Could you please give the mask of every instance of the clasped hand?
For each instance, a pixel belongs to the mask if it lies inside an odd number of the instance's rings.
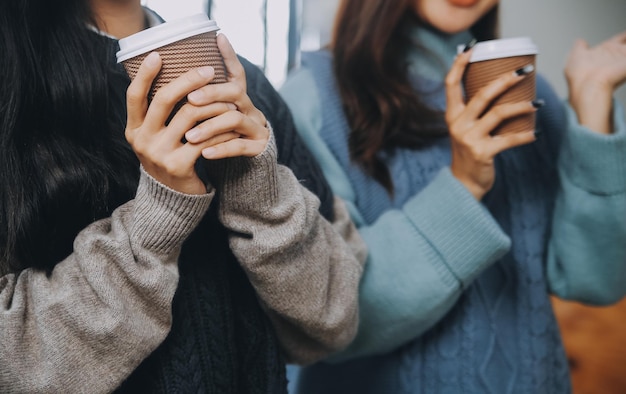
[[[470,58],[471,50],[457,56],[446,78],[446,89],[447,105],[445,117],[450,132],[452,157],[451,172],[472,194],[479,201],[493,186],[495,179],[494,159],[497,154],[505,150],[532,142],[536,138],[533,129],[528,131],[493,135],[493,131],[503,120],[536,111],[536,106],[531,102],[524,102],[501,104],[489,108],[492,102],[503,93],[527,76],[523,73],[510,72],[501,76],[481,89],[473,98],[466,103],[464,97],[462,85],[462,78]]]
[[[158,181],[175,190],[189,194],[206,194],[206,187],[195,172],[194,165],[198,158],[215,159],[242,156],[253,157],[263,152],[270,138],[265,117],[252,103],[246,92],[245,72],[228,40],[221,33],[217,38],[218,46],[223,57],[227,71],[227,83],[207,84],[213,79],[214,71],[211,66],[191,70],[159,89],[149,104],[147,96],[153,81],[162,67],[161,57],[155,52],[146,57],[127,91],[127,116],[126,137],[139,159],[145,171]],[[167,123],[168,118],[178,102],[186,97],[187,101]]]

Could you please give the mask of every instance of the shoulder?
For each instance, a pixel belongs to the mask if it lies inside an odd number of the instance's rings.
[[[321,63],[325,64],[330,63],[332,64],[332,59],[333,57],[331,52],[327,49],[321,49],[314,51],[306,51],[301,53],[302,63],[306,66],[311,66],[317,63]]]
[[[289,104],[293,104],[290,100],[299,100],[307,98],[312,94],[315,95],[317,91],[318,87],[311,70],[306,67],[301,67],[291,71],[279,90],[280,94],[286,99]]]
[[[305,68],[299,68],[290,72],[287,79],[278,91],[280,93],[292,113],[295,122],[296,128],[301,134],[318,133],[321,126],[321,108],[319,100],[318,86],[309,69]]]
[[[334,75],[332,67],[332,54],[326,50],[317,50],[319,51],[305,52],[302,53],[301,65],[297,68],[291,70],[286,80],[279,90],[280,94],[285,100],[296,118],[304,118],[309,120],[313,124],[319,124],[315,119],[321,115],[321,107],[323,102],[328,105],[329,94],[334,90]]]
[[[326,49],[322,49],[317,51],[303,52],[301,56],[302,60],[302,67],[310,71],[313,77],[319,84],[330,83],[334,83],[335,78],[334,76],[333,57],[332,53]]]

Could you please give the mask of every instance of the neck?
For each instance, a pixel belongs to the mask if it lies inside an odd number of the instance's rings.
[[[423,56],[422,50],[416,50],[409,54],[409,62],[413,71],[428,79],[439,80],[443,80],[451,66],[457,51],[457,46],[466,44],[472,37],[471,33],[467,31],[451,35],[421,26],[416,26],[412,33],[412,38],[418,43],[429,51],[432,56]]]
[[[98,29],[110,35],[120,39],[145,29],[145,15],[140,0],[91,0],[93,10],[98,25]]]

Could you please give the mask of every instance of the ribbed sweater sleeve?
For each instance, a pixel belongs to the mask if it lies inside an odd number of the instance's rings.
[[[285,351],[288,361],[301,364],[310,363],[344,347],[353,339],[358,322],[357,290],[362,271],[362,263],[336,228],[318,213],[319,199],[304,187],[287,167],[277,164],[275,140],[273,134],[264,153],[252,158],[236,158],[207,163],[208,173],[218,192],[220,220],[229,231],[231,248],[250,280],[276,329],[278,337]],[[338,227],[349,225],[345,209],[336,209]]]
[[[213,192],[198,196],[186,195],[173,191],[158,183],[142,171],[135,199],[117,208],[110,217],[96,222],[84,229],[75,240],[73,253],[55,267],[51,274],[30,269],[0,277],[0,391],[27,393],[76,392],[105,393],[113,390],[164,340],[171,326],[171,304],[178,281],[177,260],[182,243],[200,221],[213,197]]]
[[[626,119],[619,103],[614,103],[614,132],[609,135],[595,133],[580,125],[573,110],[567,105],[568,128],[559,159],[560,189],[555,208],[555,218],[552,230],[552,239],[549,246],[548,275],[552,291],[561,297],[593,304],[606,304],[616,302],[626,294],[626,208]]]

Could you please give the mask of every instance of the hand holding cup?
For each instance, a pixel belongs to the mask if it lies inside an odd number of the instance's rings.
[[[205,106],[214,103],[226,102],[235,107],[237,111],[228,111],[205,121],[188,131],[185,136],[189,143],[200,143],[204,141],[216,141],[210,147],[203,149],[202,154],[206,159],[217,159],[242,156],[253,157],[263,152],[269,140],[269,132],[266,119],[262,112],[255,107],[247,94],[246,78],[244,69],[230,43],[224,35],[218,35],[217,43],[224,60],[227,70],[227,83],[205,86],[191,93],[187,96],[189,103],[198,106]],[[239,138],[218,141],[219,137],[228,132],[235,132]]]
[[[458,54],[446,78],[446,90],[447,104],[445,117],[450,133],[452,157],[451,172],[479,201],[492,188],[495,180],[494,157],[502,151],[535,141],[534,128],[534,114],[540,104],[534,100],[534,59],[524,59],[518,64],[495,71],[491,70],[484,75],[478,72],[480,81],[472,85],[472,81],[468,81],[468,71],[471,65],[474,48]],[[530,78],[532,83],[532,95],[527,95],[528,88],[523,88],[521,98],[514,93],[512,99],[507,99],[507,94],[513,93]]]
[[[211,159],[238,156],[253,156],[263,151],[269,139],[269,132],[264,115],[254,107],[246,93],[245,73],[234,51],[224,36],[217,37],[217,24],[201,14],[175,21],[163,24],[143,31],[120,41],[120,50],[117,54],[118,62],[123,64],[132,81],[128,91],[128,121],[126,135],[146,171],[161,182],[177,190],[189,193],[204,193],[206,189],[195,172],[194,165],[200,156]],[[220,86],[220,89],[208,89],[209,86]]]
[[[202,106],[196,106],[186,103],[171,115],[178,104],[188,93],[208,84],[214,78],[214,68],[207,66],[190,70],[162,87],[155,94],[149,104],[148,95],[154,80],[161,69],[162,60],[158,53],[154,52],[144,59],[127,91],[127,116],[126,137],[139,159],[146,172],[160,182],[173,189],[188,194],[206,194],[206,187],[196,174],[194,166],[203,149],[215,143],[238,137],[234,132],[223,133],[212,140],[192,144],[183,142],[184,133],[203,120],[233,110],[233,106],[223,102]]]

